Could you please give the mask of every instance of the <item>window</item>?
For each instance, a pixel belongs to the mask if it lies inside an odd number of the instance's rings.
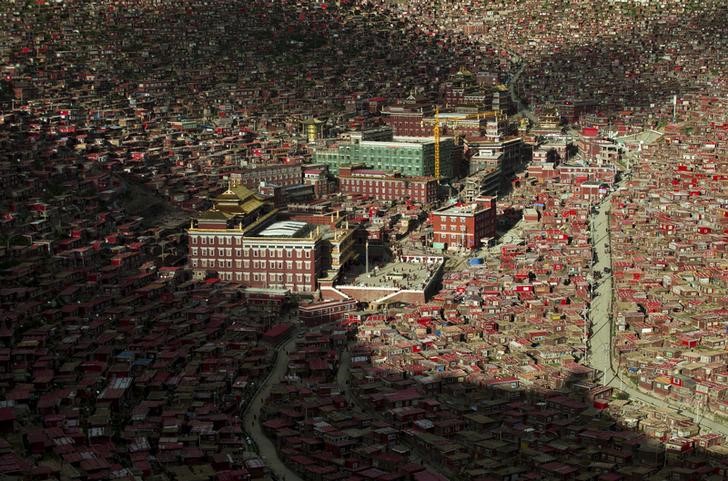
[[[198,259],[194,258],[193,260],[192,258],[191,264],[192,262],[192,267],[197,267],[198,265]]]
[[[293,261],[286,261],[286,269],[288,270],[292,270],[293,268]]]
[[[258,257],[258,249],[252,249],[253,258],[254,257]]]
[[[197,244],[198,242],[198,236],[191,236],[191,243],[193,244]]]
[[[242,255],[242,249],[238,248],[236,248],[235,251],[235,256],[237,257],[241,257]]]
[[[286,257],[292,257],[293,253],[292,255],[292,249],[286,249]]]
[[[302,282],[302,278],[303,278],[302,274],[296,274],[296,282],[300,284]]]
[[[260,267],[260,262],[258,260],[254,260],[253,263],[253,268],[255,269],[259,269]]]
[[[226,269],[227,268],[232,268],[232,260],[228,259],[225,262]]]
[[[261,262],[260,260],[260,268],[264,270],[267,268],[267,264],[268,264],[266,260],[262,260]]]
[[[250,257],[250,249],[248,248],[244,248],[243,251],[244,256],[246,257]]]
[[[311,250],[310,249],[306,249],[305,252],[305,256],[306,258],[310,258],[311,254]]]
[[[207,256],[208,254],[208,248],[206,247],[202,247],[201,250],[201,255],[203,256]]]
[[[239,282],[240,281],[242,280],[242,273],[238,272],[236,272],[235,275],[235,280]]]
[[[218,251],[218,256],[221,257],[225,255],[225,249],[223,248],[218,248],[217,253]]]
[[[242,261],[240,260],[235,260],[235,267],[238,269],[240,269],[242,265]]]
[[[250,274],[246,272],[244,274],[243,272],[243,277],[244,281],[250,281]]]
[[[244,260],[243,261],[244,268],[248,269],[250,266],[250,261],[246,259]]]
[[[232,256],[232,249],[230,248],[226,248],[225,251],[225,255],[229,257]]]
[[[242,243],[242,237],[238,236],[236,236],[235,239],[235,244],[237,245],[241,245]]]
[[[224,267],[224,260],[220,259],[218,261],[218,267],[220,268]]]
[[[201,259],[201,267],[206,268],[207,266],[207,259]]]
[[[207,238],[206,236],[202,236],[201,239],[201,243],[203,244],[207,244]]]
[[[193,247],[191,250],[192,255],[194,256],[198,255],[198,249],[197,247]]]
[[[303,266],[303,265],[302,261],[296,261],[296,270],[301,270]]]
[[[305,268],[306,270],[310,270],[311,268],[311,262],[309,261],[305,261]]]
[[[259,275],[256,273],[254,273],[253,276],[253,281],[259,281]]]
[[[293,274],[286,274],[286,282],[289,283],[293,282]]]

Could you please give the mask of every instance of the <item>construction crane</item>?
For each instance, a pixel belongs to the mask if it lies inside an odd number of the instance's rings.
[[[434,139],[434,174],[435,178],[440,179],[441,170],[440,147],[440,137],[439,114],[439,107],[437,106],[435,107],[434,118],[433,135]]]

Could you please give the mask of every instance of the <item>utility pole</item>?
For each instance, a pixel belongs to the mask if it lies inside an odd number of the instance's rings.
[[[370,273],[369,272],[369,239],[367,238],[365,242],[365,258],[366,274]]]

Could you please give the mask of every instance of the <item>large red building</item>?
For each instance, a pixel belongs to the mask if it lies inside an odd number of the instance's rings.
[[[325,241],[322,227],[302,222],[278,219],[278,212],[244,186],[230,188],[214,200],[215,207],[199,215],[187,231],[189,238],[189,263],[196,278],[200,279],[214,273],[222,280],[243,284],[247,287],[288,290],[294,292],[312,292],[318,288],[318,278],[328,269],[337,269],[353,258],[353,231],[334,228],[333,236]]]
[[[484,240],[496,236],[496,197],[479,197],[474,202],[466,204],[460,203],[448,206],[431,212],[430,217],[433,228],[433,247],[440,249],[456,249],[460,248],[477,249],[483,244]]]
[[[413,202],[425,204],[431,204],[437,200],[439,188],[438,181],[433,177],[403,177],[397,173],[389,173],[384,171],[365,169],[358,166],[341,166],[339,170],[339,188],[342,193],[349,195],[361,195],[374,197],[381,200],[401,200],[408,199]]]
[[[432,106],[426,103],[417,101],[414,97],[410,97],[399,103],[385,107],[382,112],[385,123],[391,127],[394,135],[399,136],[426,137],[432,135],[432,126],[428,127],[424,125],[423,120],[428,117],[432,116],[434,112]]]

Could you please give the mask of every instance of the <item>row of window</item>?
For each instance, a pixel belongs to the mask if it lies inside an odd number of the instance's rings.
[[[252,263],[254,269],[276,269],[280,270],[284,269],[284,261],[269,261],[263,260],[259,261],[255,260]],[[302,270],[300,269],[311,270],[311,261],[295,261],[295,266],[296,270]],[[285,261],[285,270],[292,270],[294,265],[293,261]],[[248,260],[243,261],[244,267],[248,267]]]
[[[218,274],[221,280],[244,282],[250,282],[252,277],[253,282],[276,282],[283,283],[284,279],[283,274],[273,275],[275,274],[253,274],[251,278],[251,273],[231,272],[220,272]],[[311,283],[311,275],[306,275],[296,274],[295,279],[298,284],[296,289],[299,291],[305,291],[309,290],[308,285],[301,284],[302,282]],[[294,276],[290,274],[285,274],[285,282],[292,284]],[[277,285],[271,284],[270,287],[278,287],[283,288],[284,284],[279,284]]]
[[[192,267],[208,267],[231,268],[234,266],[238,269],[242,268],[249,269],[251,264],[251,260],[211,259],[205,259],[191,258]],[[285,270],[293,270],[294,265],[293,261],[278,261],[254,260],[252,263],[253,269],[274,269],[283,270],[285,265]],[[295,261],[296,270],[303,270],[301,269],[311,270],[311,261]]]
[[[284,258],[284,253],[286,258],[296,258],[294,257],[303,258],[311,258],[311,249],[304,249],[298,248],[294,249],[290,248],[251,248],[249,252],[248,248],[244,248],[244,256],[249,258],[252,253],[252,257],[265,257],[266,255],[270,258]]]
[[[191,253],[194,257],[198,255],[214,257],[216,255],[221,257],[224,256],[231,257],[233,253],[233,248],[228,248],[200,247],[191,247]],[[265,256],[266,253],[264,249],[234,248],[235,257],[241,257],[245,254],[245,257],[250,257],[252,252],[252,257]],[[300,251],[286,250],[285,253],[285,257],[292,258],[295,251],[297,257],[305,256],[305,258],[310,258],[310,250],[306,250],[301,253]],[[268,257],[275,258],[277,257],[282,258],[284,257],[284,250],[282,249],[272,250],[274,249],[268,249]]]
[[[472,236],[472,234],[449,234],[449,237],[452,240],[458,240],[463,239],[463,236],[468,237]],[[446,233],[438,233],[437,232],[436,237],[439,241],[446,241],[448,238],[448,234]]]
[[[289,246],[283,248],[247,247],[235,248],[235,257],[245,256],[246,257],[262,257],[266,256],[276,258],[292,258],[296,257],[301,258],[311,258],[311,248],[305,248]],[[216,236],[192,236],[191,239],[193,245],[198,244],[198,237],[201,244],[216,244],[212,241]],[[217,247],[217,255],[222,256],[231,256],[233,251],[232,248],[221,248]],[[208,255],[212,256],[215,255],[215,247],[202,247],[200,250],[203,256]],[[220,240],[219,244],[231,245],[231,236],[217,236]],[[235,237],[235,244],[238,245],[242,244],[242,237]],[[197,255],[198,251],[198,247],[192,247],[192,255]]]
[[[191,244],[200,244],[204,245],[208,244],[231,245],[233,244],[233,236],[223,236],[191,235],[190,240]],[[242,245],[243,236],[235,236],[235,245]]]
[[[435,189],[435,183],[430,183],[426,184],[417,182],[413,182],[407,187],[404,182],[392,179],[377,179],[375,180],[351,178],[347,179],[346,178],[341,180],[342,182],[349,185],[356,186],[370,186],[377,187],[384,186],[399,189],[406,189],[408,188],[416,190]]]

